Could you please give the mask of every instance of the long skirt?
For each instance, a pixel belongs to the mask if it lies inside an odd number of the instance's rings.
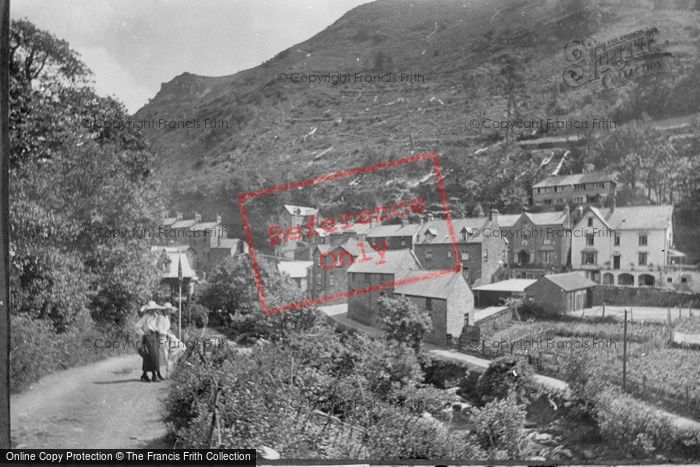
[[[146,353],[143,359],[142,371],[146,372],[151,371],[160,371],[160,342],[159,335],[156,331],[143,335],[142,344],[146,352]]]

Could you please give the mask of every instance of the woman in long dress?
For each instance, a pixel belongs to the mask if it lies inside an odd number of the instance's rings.
[[[142,347],[140,353],[143,359],[141,381],[148,382],[162,380],[162,376],[159,380],[160,362],[160,343],[159,328],[160,322],[159,315],[162,308],[153,301],[149,301],[142,309],[145,313],[135,326],[136,332],[142,336]],[[151,372],[152,378],[149,379],[147,372]]]
[[[160,367],[169,365],[170,346],[171,324],[169,317],[171,312],[174,308],[168,301],[162,307],[161,313],[158,318],[157,330],[159,337],[159,368],[156,375],[162,380],[163,378],[160,371]]]

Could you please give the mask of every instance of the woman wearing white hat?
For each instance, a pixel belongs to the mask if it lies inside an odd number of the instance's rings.
[[[145,313],[135,325],[135,329],[138,334],[142,336],[142,344],[139,353],[143,359],[141,381],[148,382],[152,381],[157,382],[160,368],[160,349],[159,324],[160,326],[159,311],[164,308],[158,305],[152,300],[141,308],[141,312]],[[152,372],[152,379],[149,379],[147,372]]]

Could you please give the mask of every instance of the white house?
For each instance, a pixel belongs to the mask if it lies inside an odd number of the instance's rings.
[[[673,245],[673,205],[655,205],[653,206],[629,206],[606,209],[588,207],[572,230],[572,248],[571,261],[573,269],[585,271],[586,277],[594,281],[605,285],[650,286],[670,285],[671,281],[664,280],[667,266],[671,265],[670,256]]]

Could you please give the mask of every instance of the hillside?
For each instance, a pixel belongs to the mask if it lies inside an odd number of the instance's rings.
[[[143,130],[159,158],[158,177],[173,190],[171,207],[188,211],[199,207],[207,217],[221,211],[235,235],[241,235],[237,207],[230,201],[242,192],[427,151],[440,152],[447,177],[448,193],[470,207],[478,201],[506,209],[514,204],[502,200],[498,190],[513,183],[513,176],[505,173],[521,166],[529,170],[525,179],[538,178],[546,153],[527,153],[524,161],[510,160],[501,149],[474,152],[514,136],[499,130],[469,127],[471,119],[506,120],[508,104],[522,119],[614,119],[618,125],[645,112],[653,119],[676,117],[700,111],[700,99],[687,98],[698,95],[697,75],[700,38],[700,13],[693,2],[611,1],[595,2],[535,0],[531,1],[382,0],[353,9],[316,36],[286,50],[258,67],[223,77],[201,77],[186,72],[163,85],[157,95],[135,115],[135,119],[195,120],[200,128],[154,129]],[[602,42],[643,29],[657,27],[656,46],[672,55],[667,59],[668,73],[647,77],[611,90],[602,90],[594,84],[571,89],[563,83],[562,73],[569,64],[563,54],[567,42],[592,37]],[[296,203],[313,202],[333,211],[355,193],[375,188],[356,186],[310,199],[288,198]],[[350,73],[350,82],[310,84],[289,82],[293,74]],[[354,82],[354,74],[379,75],[389,72],[423,75],[413,82],[371,83]],[[205,119],[226,121],[228,128],[204,128]],[[506,174],[484,188],[482,181],[498,169]],[[582,159],[571,157],[563,170],[581,170]],[[518,128],[515,135],[525,136],[532,131]]]

